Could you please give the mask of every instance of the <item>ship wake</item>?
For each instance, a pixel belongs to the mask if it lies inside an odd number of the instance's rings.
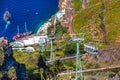
[[[0,35],[1,36],[5,33],[7,29],[11,22],[9,21],[8,20],[3,30]]]

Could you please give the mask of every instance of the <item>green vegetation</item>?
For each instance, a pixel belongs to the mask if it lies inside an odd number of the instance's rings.
[[[64,50],[64,54],[68,56],[71,55],[75,55],[76,53],[76,42],[71,42],[71,41],[65,46]],[[79,49],[80,47],[80,52],[81,54],[85,53],[84,48],[84,46],[80,44],[80,45]]]
[[[102,11],[102,4],[101,0],[90,0],[86,9],[82,9],[80,3],[76,3],[79,1],[77,0],[72,0],[74,4],[73,8],[74,7],[76,11],[76,12],[72,22],[72,26],[75,32],[77,33],[81,32],[85,32],[86,33],[85,37],[88,39],[99,40],[104,40],[101,38],[103,38],[102,36],[104,35],[101,30],[103,30],[100,27],[101,21],[99,15],[100,17],[101,12],[103,12],[105,28],[106,28],[106,37],[108,42],[115,41],[116,39],[120,34],[119,25],[120,27],[119,21],[120,23],[119,13],[120,15],[120,6],[119,8],[120,1],[118,0],[110,0],[112,1],[106,0],[102,0],[105,7],[104,11],[103,9]]]
[[[40,56],[39,52],[29,53],[22,52],[18,52],[14,51],[14,56],[17,62],[18,61],[20,63],[21,63],[25,64],[27,69],[32,70],[34,70],[36,67],[37,62],[38,64],[38,57]]]
[[[64,51],[65,55],[72,55],[76,53],[76,44],[74,43],[70,43],[72,44],[67,44]]]
[[[67,29],[63,27],[60,25],[59,24],[56,28],[56,32],[54,32],[58,35],[55,36],[60,37],[64,34],[67,33]]]
[[[103,36],[105,35],[106,38],[108,42],[115,41],[118,36],[120,36],[120,27],[119,29],[120,23],[120,17],[119,19],[120,11],[120,1],[118,0],[109,0],[111,1],[106,0],[102,0],[104,2],[100,2],[102,1],[100,0],[90,0],[86,9],[82,9],[80,0],[72,0],[73,6],[72,6],[75,10],[76,11],[72,22],[72,26],[73,30],[75,33],[79,33],[84,32],[85,34],[85,39],[93,40],[97,40],[101,42],[98,43],[99,47],[103,46],[106,47],[103,43]],[[62,57],[74,56],[76,53],[76,42],[74,42],[70,41],[70,36],[68,33],[67,29],[61,26],[61,24],[57,22],[56,26],[55,39],[57,39],[53,42],[54,48],[57,47],[55,51],[54,49],[54,53],[56,56],[56,61],[50,64],[47,64],[48,69],[44,71],[43,67],[39,69],[37,65],[39,56],[42,55],[43,59],[48,61],[50,58],[50,43],[47,44],[46,49],[48,51],[40,52],[36,51],[36,52],[29,53],[23,52],[19,52],[15,50],[14,51],[14,56],[17,62],[22,63],[26,65],[27,73],[27,78],[31,80],[47,80],[48,78],[53,80],[57,79],[58,80],[62,80],[67,78],[71,80],[74,80],[75,76],[76,75],[69,75],[69,77],[64,76],[58,78],[57,74],[63,72],[61,71],[70,70],[75,71],[76,66],[76,62],[75,59],[61,62],[59,59]],[[109,64],[110,63],[106,61],[103,65],[103,63],[97,64],[99,63],[92,64],[94,63],[88,63],[90,62],[86,60],[82,57],[82,65],[83,69],[101,68],[104,64],[105,66]],[[10,77],[15,77],[15,70],[12,68],[10,68],[9,71]],[[85,53],[83,47],[84,49],[83,43],[81,43],[80,46],[80,51],[81,55],[83,55]],[[109,75],[111,77],[112,77],[116,74],[113,73],[118,73],[120,76],[120,70],[116,70],[118,71],[111,71]],[[54,25],[52,25],[52,26],[48,28],[48,35],[49,35],[53,32],[54,28]],[[106,32],[107,33],[103,34],[101,26],[102,21],[105,26],[105,30]],[[95,74],[99,75],[97,72],[92,72],[94,73],[89,73],[86,75],[90,75],[90,74],[94,76]],[[38,45],[34,45],[36,46],[33,46],[36,50],[40,48],[40,46]],[[102,7],[102,4],[104,4],[105,8],[104,10],[100,7]],[[104,18],[103,20],[100,18],[101,14]],[[0,58],[0,63],[4,61],[2,60],[4,59]],[[0,51],[0,56],[3,56],[1,50]],[[103,76],[105,76],[106,73],[101,74],[99,74]],[[5,74],[2,72],[0,72],[0,75]],[[86,80],[91,78],[87,77]],[[86,43],[86,41],[83,42]]]

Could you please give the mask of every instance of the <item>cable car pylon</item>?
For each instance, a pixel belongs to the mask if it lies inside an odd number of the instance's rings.
[[[51,43],[50,56],[50,61],[55,61],[55,56],[53,52],[54,48],[53,50],[53,40],[56,38],[54,38],[56,30],[56,26],[57,18],[55,13],[54,22],[54,29],[53,33],[49,39],[50,39]]]
[[[49,37],[51,46],[50,53],[50,61],[55,61],[55,56],[53,52],[54,48],[53,50],[53,43],[54,37],[50,37],[50,39]]]
[[[86,39],[83,38],[74,38],[71,40],[76,41],[76,48],[77,46],[76,51],[77,49],[76,56],[76,73],[75,80],[83,80],[82,67],[80,55],[79,45],[79,41],[82,41]],[[79,72],[81,73],[78,73]]]

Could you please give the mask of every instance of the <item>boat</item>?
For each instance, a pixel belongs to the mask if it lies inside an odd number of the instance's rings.
[[[9,12],[7,8],[6,9],[6,10],[4,14],[4,17],[3,18],[6,23],[10,18],[11,17]]]
[[[19,32],[19,26],[17,24],[17,29],[18,33],[12,38],[15,40],[21,37],[20,33]]]
[[[19,33],[19,26],[17,26],[18,33],[14,36],[13,37],[14,40],[20,39],[30,35],[32,34],[32,31],[28,31],[27,28],[26,22],[25,24],[25,31],[27,31],[23,33]]]

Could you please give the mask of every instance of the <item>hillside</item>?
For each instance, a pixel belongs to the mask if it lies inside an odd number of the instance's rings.
[[[82,6],[83,0],[59,0],[59,14],[64,12],[64,15],[60,16],[60,18],[55,21],[56,16],[54,14],[52,17],[50,21],[50,26],[42,32],[39,34],[43,34],[45,30],[45,32],[48,36],[42,44],[41,43],[44,39],[40,38],[40,44],[36,44],[27,46],[13,46],[16,44],[13,42],[9,43],[8,39],[3,37],[4,38],[0,38],[0,47],[2,48],[7,45],[6,50],[0,49],[0,80],[1,80],[2,77],[4,80],[4,76],[9,75],[7,76],[13,80],[22,80],[24,79],[17,79],[18,76],[17,75],[16,63],[13,64],[13,61],[18,62],[17,65],[18,69],[21,65],[26,69],[18,70],[20,71],[24,70],[23,71],[25,75],[21,72],[22,74],[26,79],[25,80],[76,80],[83,80],[82,77],[77,79],[75,74],[70,74],[73,72],[78,72],[82,70],[83,70],[83,73],[84,80],[112,80],[114,77],[114,80],[120,80],[120,68],[116,68],[113,67],[115,67],[120,65],[120,44],[115,44],[116,41],[120,42],[120,32],[119,34],[120,28],[119,29],[120,23],[120,0],[87,0],[86,8]],[[84,51],[84,44],[86,44],[90,42],[90,41],[94,43],[94,41],[98,42],[97,47],[98,45],[98,54],[94,54]],[[79,44],[79,48],[76,47],[76,42],[72,39],[70,38],[74,38],[74,35],[72,36],[69,34],[77,34],[80,33],[85,33],[85,41],[83,41]],[[36,50],[32,52],[30,50],[30,52],[25,49],[28,47],[32,47]],[[12,57],[8,55],[10,55],[8,46],[12,46],[10,50],[12,53]],[[95,52],[91,46],[87,49],[94,52]],[[100,71],[94,71],[97,69],[102,69],[105,68],[104,70]],[[76,52],[78,55],[78,51],[80,54],[80,58],[77,54],[78,59],[76,56]],[[4,66],[9,70],[6,71],[4,70]],[[65,73],[68,75],[64,75],[58,76],[63,73]],[[79,66],[82,69],[76,70]],[[80,60],[78,65],[76,61]],[[81,36],[79,35],[75,35],[75,37]],[[114,68],[115,69],[109,69],[110,67]],[[53,33],[53,30],[55,30],[55,33]],[[21,64],[19,67],[18,63]],[[104,44],[109,44],[110,45],[106,45]],[[91,72],[88,71],[91,70]],[[111,42],[113,43],[108,43]]]
[[[72,21],[72,27],[74,31],[74,32],[78,33],[83,32],[87,35],[85,37],[88,39],[90,39],[104,42],[105,43],[110,42],[114,42],[119,35],[120,37],[120,16],[119,18],[120,12],[120,0],[90,0],[87,4],[87,6],[84,10],[81,6],[82,2],[79,2],[79,0],[72,0],[73,4],[73,9],[74,7],[76,12]]]

